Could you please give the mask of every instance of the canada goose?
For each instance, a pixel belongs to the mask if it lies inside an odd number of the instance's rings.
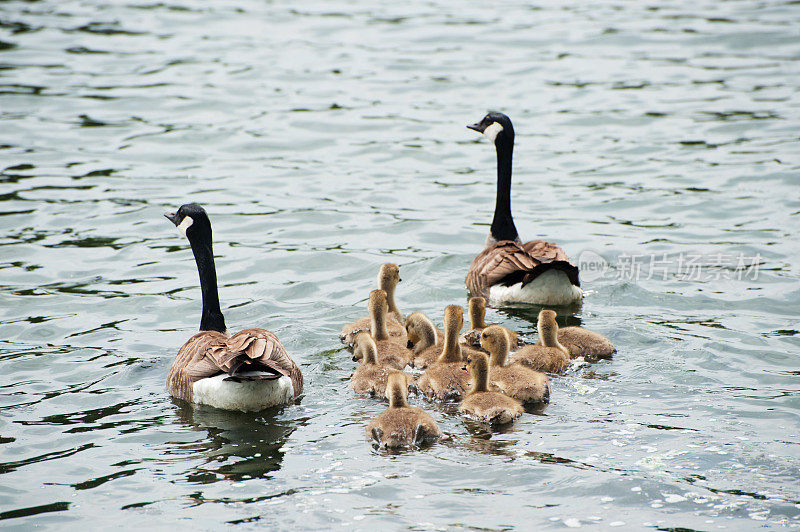
[[[350,380],[349,387],[359,394],[368,394],[381,397],[385,395],[387,379],[390,372],[394,370],[390,366],[377,364],[377,347],[371,335],[367,332],[362,331],[356,335],[354,347],[354,360],[356,357],[355,353],[358,353],[361,361]]]
[[[462,342],[468,346],[475,348],[481,347],[481,332],[488,326],[485,322],[486,304],[485,298],[478,296],[470,298],[468,304],[468,314],[470,321],[470,330],[464,333],[461,338]],[[510,345],[510,349],[515,350],[525,344],[519,340],[516,332],[504,327],[503,328],[509,336]]]
[[[418,446],[441,437],[441,431],[431,416],[419,408],[409,406],[407,399],[408,376],[402,372],[394,371],[389,375],[385,391],[385,395],[389,401],[389,407],[370,422],[366,429],[367,436],[372,438],[382,446],[389,448],[396,448],[414,445]]]
[[[581,357],[585,357],[588,361],[593,362],[599,359],[610,359],[616,351],[616,348],[608,338],[601,334],[578,326],[567,327],[559,328],[557,334],[558,342],[564,346],[569,352],[572,358]],[[540,339],[537,345],[541,345],[541,339]]]
[[[420,392],[428,399],[451,400],[458,400],[464,395],[469,383],[469,376],[463,368],[462,348],[458,343],[458,335],[463,325],[463,309],[457,305],[450,305],[445,308],[444,318],[445,332],[444,344],[439,355],[434,362],[428,366],[424,374],[419,377],[416,385]],[[419,355],[415,361],[415,366],[420,359]]]
[[[401,281],[399,274],[399,268],[396,264],[390,263],[384,263],[379,270],[377,281],[378,288],[384,290],[387,295],[388,312],[386,321],[387,331],[390,337],[404,339],[406,333],[403,325],[404,321],[403,316],[396,304],[394,295],[397,284]],[[363,330],[371,333],[371,318],[366,316],[344,326],[339,336],[343,344],[352,345],[356,334]]]
[[[542,345],[529,345],[525,346],[514,354],[511,359],[512,363],[519,363],[533,370],[551,373],[559,373],[565,370],[570,362],[569,352],[558,340],[558,326],[556,320],[556,315],[554,311],[545,309],[540,311],[538,318],[538,327],[539,335]]]
[[[406,346],[406,340],[389,336],[386,326],[386,320],[388,305],[385,291],[378,289],[370,292],[368,307],[370,311],[372,336],[377,346],[377,359],[379,364],[402,370],[412,359],[413,353]],[[360,354],[354,352],[353,360],[359,360]]]
[[[469,392],[463,400],[459,408],[461,412],[484,422],[496,425],[507,424],[519,417],[524,411],[520,402],[499,392],[489,391],[489,364],[487,356],[483,353],[478,352],[467,355],[467,367],[472,378],[472,386]]]
[[[164,214],[190,242],[198,270],[202,296],[202,314],[199,332],[190,338],[179,351],[167,376],[167,389],[172,396],[190,402],[230,410],[255,411],[290,402],[302,393],[303,385],[302,373],[273,332],[262,329],[246,329],[229,337],[220,307],[212,245],[212,231],[209,219],[204,209],[197,204],[185,204],[175,214]]]
[[[583,295],[580,285],[578,268],[570,262],[565,252],[555,244],[540,240],[534,240],[523,244],[514,225],[510,205],[510,195],[512,171],[512,158],[515,133],[510,119],[502,113],[489,113],[478,123],[466,127],[481,133],[495,144],[497,155],[497,191],[494,217],[484,250],[473,260],[466,278],[466,286],[473,295],[483,296],[495,304],[511,302],[522,302],[553,305],[563,305],[579,301]]]
[[[530,369],[519,364],[506,365],[510,341],[505,328],[496,325],[492,325],[484,329],[481,334],[481,346],[490,353],[489,366],[489,381],[500,389],[505,394],[525,404],[549,402],[550,390],[547,376],[542,373]]]

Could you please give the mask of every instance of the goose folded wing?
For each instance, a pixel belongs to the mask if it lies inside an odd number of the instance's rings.
[[[302,374],[298,367],[291,358],[278,338],[271,332],[264,329],[245,329],[232,336],[228,341],[228,347],[232,352],[243,353],[244,355],[231,360],[229,370],[236,364],[240,364],[238,370],[250,371],[257,370],[270,372],[278,376],[286,376],[290,378],[294,389],[295,397],[302,392],[303,382]]]
[[[542,262],[564,261],[569,262],[568,256],[558,245],[542,240],[532,240],[521,245],[522,248],[532,257]]]
[[[217,333],[208,333],[202,336],[198,334],[190,340],[187,345],[194,355],[183,371],[186,377],[192,382],[226,373],[237,380],[274,379],[286,374],[277,364],[269,360],[262,360],[257,357],[253,357],[246,351],[232,349],[227,338]],[[264,375],[256,376],[239,377],[236,375],[243,372],[268,372]]]
[[[539,274],[548,269],[556,269],[564,272],[567,276],[572,284],[579,287],[580,285],[578,267],[571,263],[565,251],[556,244],[541,240],[533,240],[522,244],[521,247],[533,258],[539,261],[541,265],[538,272],[527,280],[523,281],[523,285],[535,279]]]
[[[557,269],[565,272],[573,284],[579,286],[577,267],[570,263],[565,252],[556,245],[543,241],[532,241],[521,245],[512,241],[500,241],[486,249],[475,258],[467,276],[467,287],[472,293],[487,296],[490,287],[496,285],[511,286],[521,282],[523,286],[534,280],[542,273],[550,269]]]
[[[168,374],[167,385],[171,394],[184,400],[191,401],[194,383],[202,379],[221,374],[222,370],[215,361],[224,353],[228,351],[227,344],[227,337],[221,333],[213,331],[201,331],[190,338],[181,348]]]
[[[511,241],[501,241],[488,247],[474,259],[467,276],[467,287],[472,293],[487,296],[490,287],[497,284],[512,285],[523,280],[524,276],[541,263],[530,255],[518,243]]]
[[[230,358],[231,354],[227,344],[227,338],[220,333],[206,332],[204,336],[196,335],[184,346],[178,356],[180,358],[182,352],[192,343],[191,350],[193,355],[183,369],[183,373],[194,382],[201,379],[218,375],[227,372],[223,362]]]

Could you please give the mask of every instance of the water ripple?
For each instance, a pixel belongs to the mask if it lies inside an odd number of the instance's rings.
[[[562,526],[701,529],[797,526],[800,497],[796,481],[800,388],[796,383],[798,271],[796,175],[800,167],[796,71],[800,50],[795,2],[617,4],[608,2],[483,5],[313,3],[297,7],[246,0],[237,4],[162,2],[5,2],[0,10],[0,168],[0,339],[1,520],[15,526],[59,528],[141,526],[195,523],[284,528],[520,528]],[[439,326],[444,305],[465,300],[463,273],[484,239],[493,210],[495,157],[489,145],[464,129],[491,108],[513,117],[517,133],[513,203],[520,233],[559,241],[573,258],[592,250],[610,263],[604,275],[583,284],[591,292],[582,306],[560,310],[559,321],[603,331],[620,349],[613,361],[576,366],[552,383],[552,402],[501,433],[461,420],[450,406],[428,407],[447,437],[426,451],[386,455],[369,447],[362,427],[385,406],[379,401],[354,397],[345,386],[353,365],[335,339],[341,323],[362,315],[378,264],[390,259],[402,265],[401,307],[428,313]],[[298,406],[250,415],[186,408],[165,395],[164,376],[173,356],[199,321],[199,292],[191,251],[160,214],[190,200],[204,204],[212,215],[223,309],[230,327],[265,326],[277,332],[306,373],[306,393]],[[489,309],[489,318],[535,337],[536,308]],[[633,275],[625,257],[666,258],[670,265]],[[688,276],[677,261],[696,255],[705,275]],[[751,258],[758,276],[722,261],[718,256]]]

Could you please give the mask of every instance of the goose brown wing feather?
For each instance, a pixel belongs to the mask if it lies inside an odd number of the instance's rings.
[[[567,255],[558,245],[542,240],[532,240],[521,245],[522,248],[531,256],[542,262],[562,261],[569,262],[569,259]]]
[[[528,284],[545,271],[553,269],[563,270],[574,285],[580,286],[577,267],[570,263],[565,252],[555,244],[540,240],[532,241],[522,244],[508,240],[497,242],[487,247],[473,260],[466,278],[467,289],[474,295],[488,297],[491,286],[498,285],[510,286],[517,283]]]
[[[172,396],[191,402],[192,396],[193,384],[199,380],[219,374],[222,370],[216,361],[229,352],[227,338],[224,334],[214,331],[201,331],[190,338],[180,349],[167,375],[167,388]]]
[[[230,348],[239,351],[243,351],[254,362],[263,365],[291,378],[295,397],[302,393],[303,385],[303,377],[299,368],[289,355],[275,334],[264,329],[253,328],[240,331],[231,337],[228,341]]]
[[[299,368],[290,357],[281,343],[273,333],[263,329],[245,329],[228,339],[224,334],[214,331],[201,331],[190,338],[179,351],[167,376],[167,388],[172,396],[191,402],[194,382],[226,372],[234,378],[237,372],[249,370],[256,371],[265,371],[290,377],[296,398],[303,390],[303,377]]]

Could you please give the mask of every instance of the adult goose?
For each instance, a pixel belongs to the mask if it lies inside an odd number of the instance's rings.
[[[570,262],[565,252],[555,244],[541,240],[534,240],[523,243],[520,239],[511,214],[510,199],[514,130],[510,120],[505,114],[493,112],[488,114],[478,123],[466,127],[481,133],[495,144],[497,155],[497,183],[495,213],[484,250],[473,260],[466,278],[466,285],[471,294],[485,297],[493,304],[520,302],[547,305],[564,305],[579,301],[583,295],[580,285],[578,268]]]
[[[202,311],[200,331],[189,339],[179,351],[167,376],[167,389],[171,396],[190,402],[228,410],[257,411],[273,406],[289,403],[302,393],[303,375],[275,334],[264,329],[245,329],[230,337],[220,307],[212,245],[212,231],[209,219],[204,209],[197,204],[185,204],[175,213],[165,215],[189,241],[198,268],[202,297]]]

